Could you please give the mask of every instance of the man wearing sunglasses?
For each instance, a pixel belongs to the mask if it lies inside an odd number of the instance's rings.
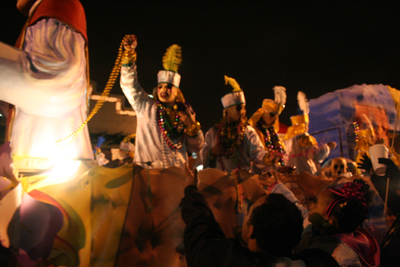
[[[224,108],[223,117],[219,123],[209,129],[205,137],[205,143],[201,153],[204,168],[215,168],[230,173],[236,169],[243,169],[251,172],[253,164],[265,166],[272,164],[272,160],[276,157],[275,152],[271,152],[265,149],[255,129],[251,126],[247,125],[246,108],[246,103],[244,93],[240,88],[237,82],[232,78],[225,76],[225,80],[226,84],[230,84],[234,90],[222,97],[221,101]]]

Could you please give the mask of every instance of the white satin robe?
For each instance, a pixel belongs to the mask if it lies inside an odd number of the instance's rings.
[[[42,19],[35,24],[27,28],[23,51],[0,42],[0,100],[16,105],[16,114],[11,139],[12,152],[14,157],[21,158],[52,160],[57,159],[93,159],[93,155],[87,126],[84,127],[72,144],[64,148],[57,147],[55,142],[74,132],[86,120],[86,91],[87,87],[86,72],[85,41],[81,34],[74,31],[61,22],[51,19]]]

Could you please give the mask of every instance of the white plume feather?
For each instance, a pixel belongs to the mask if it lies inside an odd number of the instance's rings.
[[[285,106],[287,96],[286,93],[286,88],[282,86],[274,86],[273,88],[275,96],[275,100],[274,101],[279,104],[283,106]]]
[[[308,101],[304,92],[300,91],[299,90],[297,98],[298,100],[298,104],[300,108],[303,112],[305,114],[309,114],[309,105]]]
[[[361,114],[361,118],[363,122],[364,124],[365,122],[366,127],[363,127],[366,129],[371,128],[369,129],[373,129],[373,128],[372,124],[370,120],[367,116],[366,114]]]

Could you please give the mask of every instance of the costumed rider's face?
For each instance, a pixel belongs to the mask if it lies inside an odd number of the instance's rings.
[[[264,110],[264,112],[262,116],[263,121],[264,121],[267,126],[271,126],[274,125],[275,122],[278,117],[278,113],[277,113],[273,111],[268,110]]]
[[[167,105],[173,105],[175,101],[175,99],[177,95],[177,88],[174,86],[168,83],[159,83],[157,89],[157,95],[159,100],[163,103]]]
[[[245,104],[239,104],[226,108],[225,110],[227,118],[227,122],[230,123],[237,122],[243,116],[245,116],[246,112]]]
[[[16,5],[18,10],[23,14],[27,16],[28,16],[29,12],[30,9],[37,0],[17,0],[17,4]]]

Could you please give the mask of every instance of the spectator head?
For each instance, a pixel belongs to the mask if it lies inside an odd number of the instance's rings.
[[[372,200],[373,191],[368,191],[369,187],[363,180],[359,179],[352,182],[347,183],[338,189],[327,189],[321,192],[318,196],[316,205],[310,212],[309,219],[312,224],[322,233],[332,234],[337,233],[350,233],[355,231],[364,221],[367,217],[368,207],[371,204]]]
[[[279,257],[290,256],[293,249],[298,243],[300,241],[303,228],[303,218],[301,213],[294,203],[291,202],[282,195],[273,193],[259,199],[251,206],[247,215],[245,216],[242,229],[242,238],[247,244],[250,250],[258,252],[267,252]]]

